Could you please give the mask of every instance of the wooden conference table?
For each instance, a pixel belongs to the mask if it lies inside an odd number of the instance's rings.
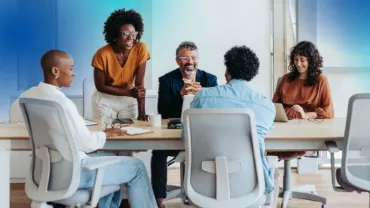
[[[325,141],[336,141],[339,147],[342,148],[346,118],[336,118],[334,119],[321,121],[297,120],[291,120],[287,123],[275,123],[274,127],[265,138],[266,150],[271,151],[284,151],[307,150],[326,150]],[[137,150],[164,149],[183,150],[184,146],[181,140],[181,129],[166,129],[167,121],[163,120],[162,127],[150,127],[147,122],[138,121],[132,126],[147,129],[151,129],[153,133],[144,134],[132,136],[126,135],[107,139],[106,144],[103,149],[106,150]],[[9,190],[10,176],[9,174],[11,165],[10,162],[10,151],[30,150],[31,146],[25,125],[17,124],[0,124],[0,167],[3,169],[0,172],[0,207],[5,208],[9,207]],[[99,125],[88,128],[91,130],[99,130]]]

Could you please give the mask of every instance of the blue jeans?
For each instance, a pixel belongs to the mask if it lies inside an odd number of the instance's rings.
[[[132,208],[157,208],[157,204],[150,183],[146,169],[142,161],[133,157],[117,156],[121,161],[108,166],[104,169],[103,185],[120,185],[125,184],[127,188],[129,202]],[[89,188],[93,187],[95,178],[96,170],[92,171],[84,170],[82,167],[88,164],[99,160],[105,156],[116,156],[112,153],[97,153],[88,155],[91,157],[81,160],[81,175],[79,188]],[[122,198],[122,189],[106,196],[99,200],[99,208],[119,208]]]

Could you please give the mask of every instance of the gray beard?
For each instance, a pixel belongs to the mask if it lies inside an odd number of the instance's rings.
[[[191,77],[196,71],[196,69],[195,69],[192,71],[183,70],[185,74],[187,77]]]

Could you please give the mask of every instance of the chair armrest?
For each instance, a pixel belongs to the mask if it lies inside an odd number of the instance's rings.
[[[95,177],[94,184],[92,188],[92,193],[91,197],[90,204],[92,207],[96,207],[100,198],[100,193],[104,175],[104,169],[105,167],[118,162],[121,160],[115,156],[111,156],[113,157],[103,157],[98,160],[94,162],[84,166],[83,168],[87,170],[93,170],[97,169]]]
[[[120,161],[118,157],[117,159],[114,155],[113,157],[108,157],[100,158],[102,159],[95,162],[85,165],[83,168],[87,170],[94,170],[100,168],[105,167],[112,164],[116,163]]]
[[[334,153],[339,152],[339,149],[336,143],[337,142],[331,141],[326,141],[325,143],[327,148],[330,153]]]

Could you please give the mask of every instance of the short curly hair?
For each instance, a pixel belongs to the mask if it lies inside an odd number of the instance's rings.
[[[312,42],[308,41],[302,41],[292,48],[290,53],[289,60],[289,69],[291,72],[288,78],[290,82],[298,78],[300,75],[294,62],[295,56],[298,55],[302,56],[307,57],[308,64],[308,68],[307,79],[305,84],[306,86],[310,86],[314,85],[317,81],[319,76],[322,72],[321,68],[323,65],[323,58],[321,57],[319,52],[317,48]]]
[[[226,68],[227,66],[227,71],[230,75],[232,79],[240,79],[248,81],[252,80],[258,73],[260,63],[258,58],[254,51],[247,47],[243,45],[244,46],[235,46],[228,50],[224,56],[225,62],[224,61]]]
[[[176,50],[176,57],[179,56],[179,51],[182,49],[187,49],[191,51],[195,50],[199,50],[198,49],[195,43],[190,41],[184,41],[180,43]]]
[[[112,12],[110,16],[109,16],[104,24],[104,29],[103,33],[105,38],[105,40],[108,44],[112,44],[115,43],[115,40],[119,34],[119,28],[123,25],[128,24],[132,24],[138,33],[137,38],[136,36],[136,41],[139,42],[143,34],[144,30],[144,25],[142,17],[139,13],[133,10],[129,10],[127,11],[124,9],[120,9],[113,12]]]

